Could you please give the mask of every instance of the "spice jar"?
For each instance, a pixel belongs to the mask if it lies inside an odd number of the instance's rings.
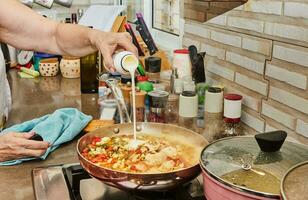
[[[148,120],[148,122],[155,122],[162,123],[166,123],[165,112],[166,105],[168,100],[169,93],[165,91],[157,90],[156,90],[148,93],[149,100],[150,106],[150,111],[147,118]]]
[[[205,127],[203,135],[206,139],[210,142],[214,141],[221,132],[222,130],[222,120],[223,100],[223,92],[221,88],[215,87],[209,87],[207,91],[205,93],[205,108],[204,117]]]
[[[145,102],[146,92],[142,91],[141,92],[139,88],[136,88],[135,96],[136,116],[136,121],[139,122],[144,122],[145,120]],[[134,110],[132,103],[132,92],[130,92],[131,111],[133,108]],[[134,117],[132,116],[133,112],[131,112],[131,118]]]
[[[196,122],[196,118],[198,113],[198,95],[193,91],[183,91],[179,98],[179,123],[180,125],[193,130],[195,129]]]
[[[166,107],[166,123],[175,124],[179,123],[178,122],[179,102],[179,96],[175,94],[170,94],[168,100]]]
[[[236,136],[243,135],[243,133],[242,128],[240,124],[241,118],[241,108],[242,96],[237,94],[226,94],[224,97],[224,117],[223,130],[220,135],[217,135],[216,139],[223,138],[223,137]]]

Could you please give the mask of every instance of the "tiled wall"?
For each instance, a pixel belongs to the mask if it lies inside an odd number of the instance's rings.
[[[247,3],[209,21],[205,23],[186,20],[183,46],[194,44],[202,51],[207,51],[206,64],[206,76],[209,81],[223,84],[228,92],[235,92],[244,95],[242,121],[247,125],[246,130],[250,133],[262,132],[279,129],[286,130],[290,137],[304,143],[308,143],[308,17],[308,0],[249,0]]]

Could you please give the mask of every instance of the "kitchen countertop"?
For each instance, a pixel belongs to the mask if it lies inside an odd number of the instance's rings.
[[[87,114],[92,115],[94,119],[98,118],[99,110],[97,103],[98,94],[80,94],[80,79],[66,79],[59,75],[55,77],[41,77],[37,79],[22,79],[18,77],[17,70],[10,70],[8,77],[11,86],[13,103],[8,122],[5,126],[9,126],[47,114],[51,113],[57,109],[65,107],[75,107]],[[63,145],[48,156],[45,161],[30,161],[19,165],[0,167],[0,199],[4,198],[7,200],[17,200],[21,199],[30,200],[34,199],[31,176],[31,172],[33,168],[40,166],[55,165],[67,163],[74,163],[78,162],[77,154],[75,150],[77,139],[76,139],[71,142]]]

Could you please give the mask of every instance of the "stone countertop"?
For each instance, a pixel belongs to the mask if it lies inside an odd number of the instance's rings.
[[[17,74],[17,70],[10,70],[8,77],[11,86],[13,103],[8,122],[7,121],[6,126],[10,126],[15,124],[51,113],[57,109],[65,107],[75,107],[87,114],[92,115],[94,119],[99,117],[99,109],[97,103],[98,94],[80,94],[80,79],[66,79],[59,75],[55,77],[41,77],[37,79],[21,79]],[[23,199],[28,200],[34,199],[31,174],[32,169],[39,166],[55,165],[67,163],[73,163],[78,162],[77,154],[75,150],[77,141],[77,138],[76,140],[63,145],[48,156],[45,161],[30,161],[19,165],[0,167],[0,199],[4,198],[7,200],[19,200]]]

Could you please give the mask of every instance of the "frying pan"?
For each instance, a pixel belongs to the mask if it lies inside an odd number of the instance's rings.
[[[194,148],[193,152],[186,156],[192,161],[191,165],[186,168],[166,173],[134,173],[124,172],[98,166],[91,162],[81,155],[82,150],[90,143],[94,137],[99,136],[99,137],[121,135],[132,135],[133,131],[131,123],[123,124],[119,124],[104,128],[102,128],[87,134],[80,138],[77,144],[77,150],[79,159],[82,167],[92,176],[102,181],[106,184],[124,190],[153,191],[166,191],[176,187],[177,186],[183,184],[192,180],[200,174],[201,170],[199,166],[199,161],[198,159],[202,150],[208,143],[201,135],[190,130],[175,125],[156,123],[148,123],[137,123],[138,133],[160,137],[169,138],[175,141],[180,141],[193,146]]]

